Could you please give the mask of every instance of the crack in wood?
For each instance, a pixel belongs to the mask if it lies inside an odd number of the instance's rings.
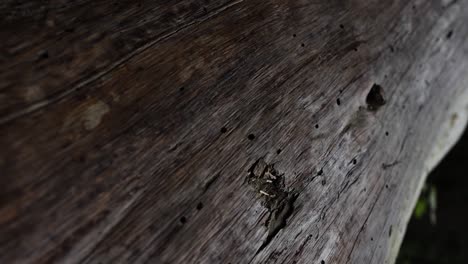
[[[347,264],[350,262],[351,258],[351,256],[357,243],[359,238],[367,223],[369,218],[373,211],[375,207],[375,206],[380,198],[382,193],[382,191],[384,188],[384,186],[382,186],[379,191],[376,198],[369,211],[354,241],[351,249],[348,255],[346,264]]]
[[[294,203],[298,196],[298,193],[289,193],[287,197],[280,202],[279,208],[270,213],[268,221],[268,235],[266,239],[262,244],[256,253],[256,256],[260,252],[267,246],[269,245],[271,241],[275,238],[279,231],[285,227],[287,223],[287,219],[291,216],[294,210]]]
[[[220,176],[219,172],[218,174],[216,174],[208,179],[203,185],[203,189],[202,193],[206,193],[206,192],[212,185]]]
[[[262,203],[262,204],[269,212],[268,218],[265,224],[268,231],[267,237],[255,254],[256,255],[264,249],[276,236],[280,230],[286,227],[287,221],[294,211],[294,203],[299,194],[293,190],[287,190],[284,183],[284,177],[275,170],[273,165],[265,162],[263,158],[260,158],[254,163],[248,171],[247,183],[254,189]]]
[[[296,257],[300,255],[303,251],[305,247],[309,242],[312,238],[313,237],[311,234],[307,236],[305,240],[304,240],[296,251],[294,256]]]
[[[387,169],[395,166],[399,164],[401,162],[399,161],[395,161],[391,163],[383,163],[382,165],[382,169],[386,170]]]

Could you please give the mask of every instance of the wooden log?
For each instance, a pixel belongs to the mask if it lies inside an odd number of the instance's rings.
[[[245,0],[229,1],[113,1],[29,1],[3,0],[0,4],[0,193],[0,263],[348,263],[394,263],[407,223],[425,177],[457,139],[466,125],[468,106],[468,1],[364,1]]]

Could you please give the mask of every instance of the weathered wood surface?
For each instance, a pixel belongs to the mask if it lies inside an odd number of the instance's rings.
[[[204,1],[24,1],[2,0],[0,8],[0,263],[117,263],[121,262],[162,263],[390,263],[394,260],[414,203],[425,176],[454,142],[465,125],[468,100],[468,1],[339,1],[272,0]],[[271,165],[285,179],[275,187],[281,197],[293,197],[270,217],[258,187],[252,184],[252,165],[261,158]],[[375,92],[366,100],[372,87]]]

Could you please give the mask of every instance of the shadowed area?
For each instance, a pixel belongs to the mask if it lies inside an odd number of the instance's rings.
[[[432,225],[430,219],[430,214],[428,211],[418,219],[413,215],[407,230],[405,238],[403,242],[397,264],[424,264],[467,263],[468,259],[468,214],[466,210],[466,206],[468,202],[468,192],[466,191],[468,184],[467,170],[468,166],[468,131],[467,130],[457,144],[429,176],[426,185],[435,187],[437,191],[436,225]],[[427,192],[423,192],[421,197],[425,197]]]

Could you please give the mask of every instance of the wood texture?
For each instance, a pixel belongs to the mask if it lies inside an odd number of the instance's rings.
[[[409,217],[425,176],[455,141],[465,125],[468,107],[468,1],[376,1],[354,0],[308,1],[302,0],[142,1],[29,1],[3,0],[0,4],[0,243],[0,263],[373,263],[393,263]],[[272,179],[249,170],[260,159],[271,165],[285,185],[275,182],[276,200],[268,206],[268,200],[258,191]],[[252,179],[261,179],[261,185],[252,184]]]

